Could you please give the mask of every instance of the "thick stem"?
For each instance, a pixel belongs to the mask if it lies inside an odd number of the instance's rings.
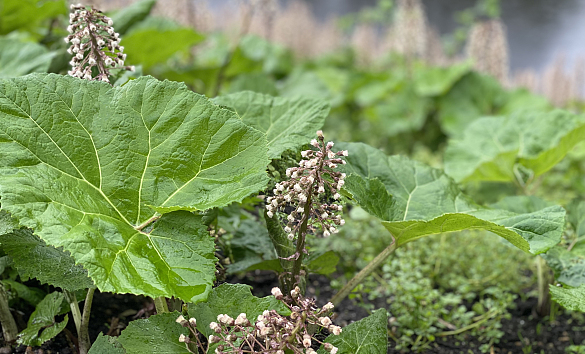
[[[158,314],[167,313],[170,311],[169,310],[166,298],[164,297],[158,297],[154,299],[155,306],[157,313]]]
[[[82,315],[79,308],[78,301],[77,301],[75,293],[67,290],[64,290],[63,292],[68,303],[69,303],[75,324],[78,337],[80,336],[82,324]]]
[[[300,275],[302,268],[302,260],[303,260],[308,223],[310,216],[311,211],[312,195],[312,187],[309,189],[307,201],[304,208],[303,215],[303,219],[301,225],[299,229],[297,243],[296,248],[296,252],[298,255],[297,259],[294,261],[293,266],[291,280],[291,284],[290,288],[292,288],[297,284],[301,283],[300,279]]]
[[[396,250],[397,246],[395,240],[393,239],[392,243],[377,256],[364,268],[357,274],[330,300],[334,305],[338,305],[341,301],[347,297],[352,290],[360,283],[383,263],[388,257],[391,254]]]
[[[90,288],[87,293],[84,305],[81,324],[78,335],[79,347],[79,354],[87,354],[91,346],[89,335],[89,331],[88,331],[93,298],[96,288]]]
[[[540,316],[547,316],[550,312],[550,299],[549,288],[550,280],[548,274],[548,268],[545,261],[541,256],[537,256],[536,259],[537,272],[538,284],[538,296],[537,311]]]
[[[11,313],[9,307],[8,301],[8,297],[3,284],[0,281],[0,322],[1,324],[5,342],[13,342],[17,339],[18,330],[14,318]]]

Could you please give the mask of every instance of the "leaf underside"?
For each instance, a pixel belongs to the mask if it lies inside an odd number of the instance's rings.
[[[46,283],[66,290],[73,291],[81,289],[86,289],[94,286],[93,281],[88,277],[87,272],[81,265],[76,265],[74,260],[71,255],[62,250],[48,245],[36,236],[29,229],[20,229],[8,234],[0,235],[0,248],[11,257],[14,266],[18,271],[21,277],[28,278],[36,278],[42,283]]]
[[[181,210],[203,210],[236,202],[264,188],[268,180],[265,170],[268,163],[266,138],[264,134],[244,124],[234,113],[213,104],[205,98],[188,90],[183,84],[142,77],[115,89],[104,83],[51,74],[34,74],[25,77],[0,81],[0,195],[4,209],[48,244],[70,252],[75,261],[82,264],[101,291],[128,292],[153,296],[175,296],[187,301],[195,301],[206,297],[214,278],[214,245],[199,217],[187,212],[178,212],[163,216],[149,233],[138,230],[137,226],[159,214]]]
[[[564,226],[565,210],[559,206],[548,206],[536,211],[518,212],[511,207],[494,209],[478,206],[462,193],[454,181],[441,171],[400,156],[386,156],[383,152],[362,143],[338,144],[340,149],[349,149],[345,171],[348,175],[345,187],[352,195],[354,200],[369,213],[378,217],[395,238],[398,246],[427,235],[469,229],[485,229],[501,236],[522,250],[536,254],[544,252],[559,242]],[[521,198],[513,203],[522,203]]]

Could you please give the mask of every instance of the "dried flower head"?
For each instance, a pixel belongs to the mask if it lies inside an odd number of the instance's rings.
[[[280,294],[280,298],[284,305],[290,309],[291,315],[283,316],[274,310],[267,310],[257,317],[254,323],[248,320],[245,313],[239,314],[235,320],[227,314],[220,314],[217,318],[218,322],[210,322],[210,328],[216,333],[209,336],[207,348],[203,345],[204,341],[200,340],[200,334],[194,326],[188,326],[195,340],[181,334],[178,342],[187,343],[196,343],[203,352],[208,352],[210,344],[219,344],[215,353],[222,354],[226,353],[283,354],[288,350],[298,354],[302,353],[306,354],[315,353],[314,349],[322,346],[329,353],[335,354],[339,350],[330,343],[324,343],[313,335],[315,326],[328,330],[332,335],[339,335],[342,331],[341,327],[333,325],[328,315],[334,305],[329,303],[322,308],[316,307],[315,300],[303,297],[299,288],[295,288],[290,297],[284,298],[279,288],[272,288],[272,294]],[[176,322],[182,323],[184,319],[181,315]],[[187,350],[192,352],[188,345]]]
[[[316,232],[316,226],[320,226],[325,237],[338,231],[337,227],[345,224],[340,214],[343,206],[334,202],[329,203],[328,197],[331,196],[335,201],[340,198],[339,192],[344,184],[345,174],[334,170],[338,165],[347,163],[341,158],[348,155],[347,151],[332,152],[333,142],[325,143],[322,131],[317,131],[318,139],[312,139],[311,144],[317,150],[306,150],[301,153],[303,158],[299,163],[299,167],[288,168],[286,173],[289,180],[278,183],[273,190],[274,196],[267,198],[267,216],[272,217],[278,212],[284,212],[285,208],[292,206],[294,210],[286,216],[287,224],[285,229],[290,240],[294,239],[304,221],[308,222],[306,232]]]
[[[121,69],[134,71],[134,66],[124,66],[124,61],[127,55],[123,53],[124,47],[120,45],[120,39],[119,34],[114,31],[113,25],[113,21],[102,13],[102,12],[91,7],[86,7],[79,4],[75,5],[71,5],[70,24],[67,29],[70,34],[65,39],[65,43],[71,43],[68,53],[74,55],[70,62],[72,69],[67,73],[72,76],[89,80],[94,80],[92,70],[95,66],[97,73],[96,80],[100,80],[105,82],[109,82],[110,69]]]

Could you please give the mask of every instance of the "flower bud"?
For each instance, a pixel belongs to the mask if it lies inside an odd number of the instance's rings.
[[[308,334],[304,334],[303,336],[303,340],[302,342],[304,347],[307,348],[311,347],[312,343],[311,341],[311,337]]]

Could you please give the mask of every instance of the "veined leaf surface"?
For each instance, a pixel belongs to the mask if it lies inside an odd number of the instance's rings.
[[[555,281],[574,287],[585,285],[585,243],[582,241],[575,244],[571,250],[561,246],[554,247],[542,256],[554,272],[555,274]]]
[[[39,346],[45,342],[59,334],[65,327],[68,321],[68,315],[65,316],[62,322],[56,322],[55,318],[58,314],[65,296],[58,292],[54,292],[49,294],[37,305],[35,310],[30,316],[27,327],[19,334],[17,342],[28,346]]]
[[[94,286],[92,280],[88,278],[87,271],[80,265],[76,265],[72,256],[62,250],[48,245],[36,236],[28,229],[20,229],[0,236],[0,249],[10,256],[13,262],[13,266],[17,269],[21,277],[37,278],[42,283],[46,283],[66,290],[73,291],[81,289],[86,289]]]
[[[108,84],[62,76],[37,74],[0,82],[0,195],[3,208],[47,243],[69,251],[77,263],[82,263],[100,290],[143,294],[151,296],[175,296],[188,301],[204,298],[211,287],[214,275],[214,246],[199,217],[187,212],[164,215],[149,234],[138,227],[156,215],[155,211],[166,213],[177,210],[202,210],[235,202],[265,187],[267,180],[265,169],[268,163],[266,140],[264,134],[244,124],[234,113],[214,105],[204,97],[189,91],[184,84],[159,81],[151,77],[142,77],[121,87],[113,88]]]
[[[272,296],[268,296],[263,298],[258,298],[252,295],[250,286],[242,284],[231,284],[225,283],[220,286],[213,289],[207,301],[194,304],[189,304],[188,309],[189,317],[196,317],[198,330],[207,337],[213,333],[209,326],[210,322],[216,321],[218,314],[226,314],[235,318],[241,313],[246,313],[248,320],[253,321],[266,310],[275,310],[282,315],[289,315],[290,311],[281,301],[277,300]]]
[[[536,254],[544,252],[559,242],[564,226],[565,210],[559,206],[549,206],[533,212],[518,213],[510,208],[497,209],[482,207],[474,203],[462,193],[454,181],[441,171],[401,156],[387,156],[379,150],[361,143],[338,144],[340,149],[350,150],[345,170],[348,175],[345,187],[362,208],[381,219],[383,224],[395,237],[398,246],[427,235],[469,229],[485,229],[501,236],[522,250]]]
[[[582,285],[576,288],[565,288],[557,287],[551,284],[549,287],[552,297],[552,299],[567,309],[575,311],[585,312],[585,285]]]
[[[33,42],[24,42],[16,39],[6,38],[0,38],[0,78],[16,77],[28,74],[34,72],[46,72],[49,68],[51,61],[55,56],[57,52],[50,52],[43,46]]]
[[[171,354],[188,354],[193,352],[188,350],[184,343],[179,342],[179,335],[189,335],[189,330],[181,326],[176,320],[180,314],[176,312],[155,315],[148,318],[132,321],[122,333],[117,340],[124,348],[126,354],[156,354],[160,353]]]
[[[217,97],[213,101],[217,104],[233,108],[245,123],[267,134],[269,149],[268,156],[273,159],[279,158],[284,151],[298,148],[305,144],[313,138],[317,130],[321,129],[329,112],[329,105],[322,101],[305,98],[286,98],[278,97],[247,91]]]
[[[445,172],[458,181],[501,181],[505,182],[514,180],[514,164],[519,163],[526,168],[532,170],[536,176],[546,172],[562,159],[570,149],[585,138],[585,117],[561,110],[556,110],[551,112],[525,111],[518,112],[508,117],[484,117],[470,124],[465,131],[461,140],[454,140],[450,141],[445,153]]]
[[[388,317],[385,309],[378,309],[369,316],[361,320],[344,327],[340,335],[332,335],[328,336],[325,342],[330,343],[338,348],[338,354],[377,354],[386,352],[388,345]],[[317,353],[322,354],[328,353],[324,348],[320,348]]]

